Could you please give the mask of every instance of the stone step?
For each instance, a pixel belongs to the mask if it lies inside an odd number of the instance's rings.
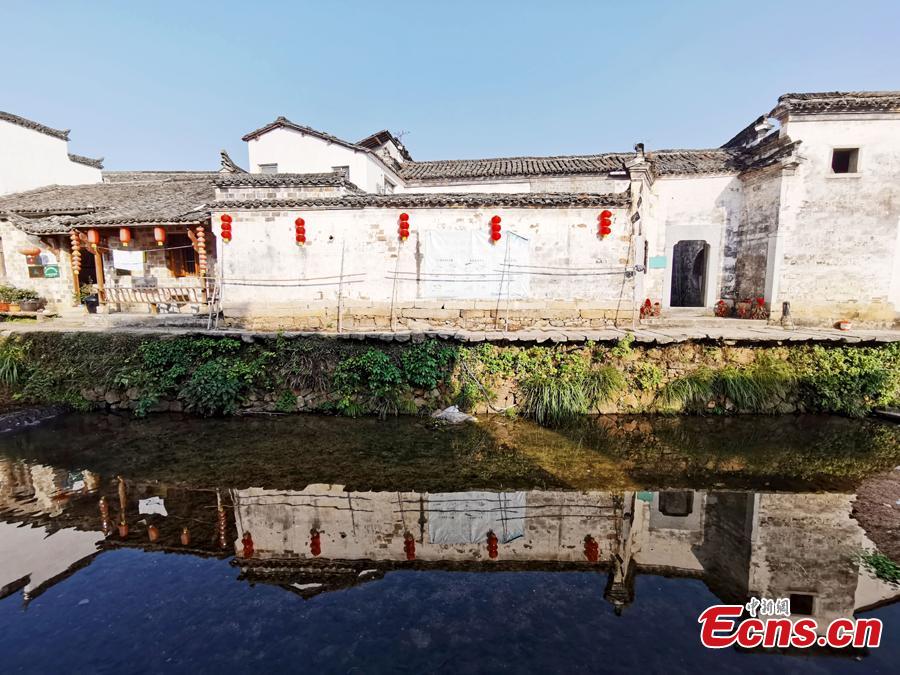
[[[756,328],[768,326],[768,321],[764,319],[756,320],[751,319],[721,318],[710,316],[672,316],[657,317],[641,320],[641,326],[652,327],[697,327],[704,326],[712,328]]]

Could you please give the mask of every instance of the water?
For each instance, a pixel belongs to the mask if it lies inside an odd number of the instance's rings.
[[[825,417],[705,419],[609,417],[557,431],[499,418],[460,428],[438,428],[424,420],[353,420],[308,416],[276,419],[198,420],[173,415],[138,421],[123,417],[73,415],[0,439],[0,648],[4,672],[260,672],[509,672],[687,671],[705,667],[744,672],[892,672],[900,651],[900,589],[875,579],[858,563],[858,552],[895,536],[889,531],[865,531],[855,516],[855,492],[868,477],[900,465],[900,427]],[[839,616],[876,616],[886,624],[882,648],[856,652],[773,653],[702,649],[696,616],[711,604],[790,595],[812,601],[812,615],[822,623]],[[160,496],[168,515],[139,513],[139,501]],[[497,557],[490,554],[489,537],[496,536]],[[596,543],[597,561],[592,563],[588,543]],[[151,544],[148,526],[159,533]]]

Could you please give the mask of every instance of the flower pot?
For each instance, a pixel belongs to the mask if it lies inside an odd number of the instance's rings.
[[[129,526],[125,522],[118,524],[118,530],[120,538],[127,538],[129,533]]]
[[[8,311],[13,313],[17,313],[21,310],[20,305],[16,302],[12,302],[10,303],[9,304],[9,309]]]
[[[39,310],[41,305],[41,300],[24,300],[19,302],[21,311],[28,311],[30,312]]]
[[[10,302],[0,302],[0,312],[5,312],[9,311],[10,306]]]
[[[95,294],[84,297],[83,304],[86,308],[88,313],[93,314],[97,314],[97,309],[99,305],[99,299],[98,295]]]
[[[842,320],[837,323],[837,329],[844,331],[849,331],[852,327],[852,323],[846,320]]]

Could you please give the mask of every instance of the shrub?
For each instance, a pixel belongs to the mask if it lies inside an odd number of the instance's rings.
[[[422,343],[413,345],[401,353],[400,358],[405,380],[414,387],[432,391],[439,383],[445,380],[455,360],[455,350],[450,347],[443,346],[435,340],[429,340]]]
[[[649,391],[657,389],[662,384],[664,377],[664,373],[661,368],[652,362],[644,361],[639,361],[633,364],[632,373],[632,378],[636,386],[643,391]]]
[[[396,414],[399,409],[400,396],[403,390],[404,380],[402,371],[389,355],[379,350],[370,349],[362,354],[350,357],[340,362],[334,371],[333,380],[334,389],[338,397],[334,405],[339,412],[352,416],[372,412],[383,418],[390,414]]]
[[[878,578],[896,585],[900,585],[900,566],[882,553],[868,552],[860,555],[860,562]]]
[[[25,350],[21,342],[13,338],[6,338],[0,344],[0,384],[10,387],[15,387],[20,383],[25,367]]]

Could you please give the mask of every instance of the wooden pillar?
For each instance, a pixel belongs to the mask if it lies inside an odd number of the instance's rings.
[[[100,304],[106,304],[105,288],[105,284],[102,257],[102,252],[98,249],[94,249],[95,263],[95,268],[97,280],[98,298]]]
[[[71,250],[70,259],[73,278],[74,299],[73,304],[77,306],[79,304],[80,290],[80,281],[79,277],[81,269],[81,250],[78,230],[73,230],[70,235]]]

